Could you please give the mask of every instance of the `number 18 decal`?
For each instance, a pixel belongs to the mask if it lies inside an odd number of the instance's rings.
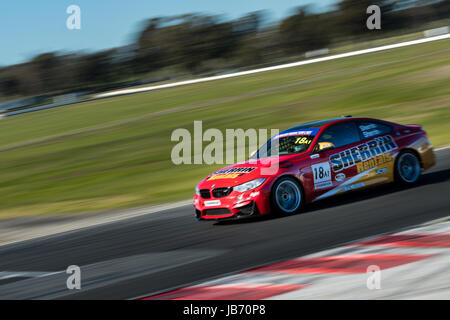
[[[314,187],[316,190],[325,188],[330,187],[332,186],[331,177],[331,173],[330,166],[328,162],[322,162],[324,163],[319,163],[311,166],[312,170],[314,183]]]

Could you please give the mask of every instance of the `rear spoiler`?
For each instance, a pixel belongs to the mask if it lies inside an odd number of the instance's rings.
[[[415,124],[410,124],[405,126],[409,128],[413,130],[411,131],[423,131],[423,129],[421,125]]]

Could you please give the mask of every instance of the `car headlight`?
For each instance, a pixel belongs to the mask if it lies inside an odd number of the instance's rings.
[[[196,186],[195,189],[195,194],[198,196],[200,196],[200,192],[198,186]]]
[[[266,179],[267,178],[259,178],[247,182],[237,186],[233,187],[233,190],[240,192],[243,192],[251,190],[256,188],[260,186]]]

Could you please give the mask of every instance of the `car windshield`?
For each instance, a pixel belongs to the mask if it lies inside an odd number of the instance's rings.
[[[270,156],[296,154],[304,152],[308,149],[314,139],[316,130],[304,130],[300,131],[287,132],[282,133],[272,138],[261,148],[258,151],[252,158],[262,158]]]

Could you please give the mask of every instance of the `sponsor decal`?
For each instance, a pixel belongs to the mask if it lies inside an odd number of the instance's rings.
[[[364,137],[364,138],[368,138],[381,134],[381,131],[377,129],[377,124],[371,123],[373,124],[364,125],[360,125],[359,127],[361,130]]]
[[[221,174],[236,173],[247,173],[251,172],[257,168],[254,167],[236,167],[238,168],[234,168],[219,170],[213,173],[213,175]]]
[[[325,188],[330,187],[332,186],[331,177],[331,171],[329,162],[323,162],[311,166],[312,170],[314,183],[314,187],[316,190]]]
[[[330,181],[323,181],[325,182],[320,182],[314,185],[315,189],[318,190],[330,187],[332,186],[332,182]]]
[[[302,130],[286,132],[281,133],[273,138],[274,139],[278,139],[284,137],[301,135],[308,136],[316,135],[318,133],[319,129],[305,129],[303,130]]]
[[[393,159],[390,153],[386,153],[379,156],[375,156],[374,158],[367,161],[357,163],[357,169],[358,173],[360,173],[369,169],[386,164],[393,161]],[[376,174],[384,173],[385,172],[381,172],[379,173],[378,171],[383,169],[379,169],[380,170],[377,170]],[[384,169],[387,170],[385,167]]]
[[[257,168],[253,167],[238,167],[240,168],[235,168],[220,170],[215,172],[210,176],[207,179],[207,181],[215,180],[220,179],[233,179],[243,175],[247,173],[251,172]]]
[[[235,173],[233,174],[224,174],[214,175],[208,178],[207,181],[215,180],[220,179],[233,179],[238,177],[242,175],[242,174]]]
[[[376,172],[377,175],[380,174],[386,173],[387,172],[387,168],[380,168],[382,169],[378,169]]]
[[[301,137],[298,137],[294,143],[295,144],[307,144],[307,145],[311,144],[312,140],[312,138],[304,137],[305,136]]]
[[[254,197],[259,196],[260,192],[258,191],[254,192],[252,192],[249,197],[252,198],[250,197]]]
[[[209,201],[204,201],[205,208],[206,207],[217,206],[221,204],[220,200],[211,200]]]
[[[344,173],[339,173],[335,176],[335,180],[340,182],[345,180],[346,176]]]
[[[254,191],[256,192],[251,192],[249,195],[244,198],[243,194],[238,195],[236,198],[237,199],[236,204],[239,204],[241,202],[251,200],[251,199],[256,197],[260,195],[260,192],[258,191]]]
[[[398,148],[398,147],[390,135],[385,136],[376,138],[372,140],[362,144],[332,155],[329,158],[334,172],[338,172],[342,170],[368,161],[369,160],[374,159],[378,156],[381,156],[388,153],[393,150]],[[367,168],[371,168],[369,166],[371,164],[367,163]],[[383,159],[384,161],[384,158],[378,158],[378,160]],[[392,158],[389,153],[389,158],[393,159]],[[361,170],[363,171],[367,169]],[[376,166],[377,164],[373,165]]]

